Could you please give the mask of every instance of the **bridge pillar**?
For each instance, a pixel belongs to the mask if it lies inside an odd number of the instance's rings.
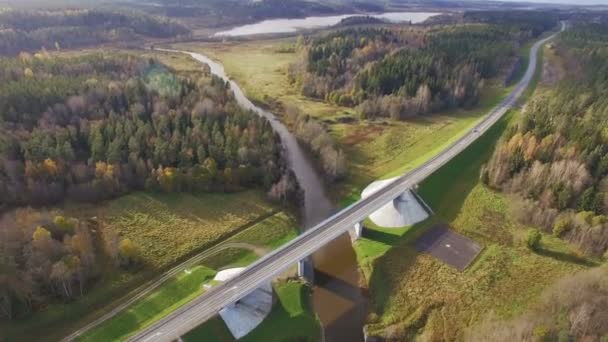
[[[298,276],[311,284],[315,283],[314,282],[314,267],[312,259],[312,257],[310,256],[303,259],[298,262]]]
[[[364,226],[363,222],[359,222],[354,225],[354,233],[353,240],[357,240],[362,237],[363,230]]]

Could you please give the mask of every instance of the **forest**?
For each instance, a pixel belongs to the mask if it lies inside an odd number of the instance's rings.
[[[97,222],[53,215],[48,212],[29,209],[20,209],[0,217],[0,270],[3,274],[0,278],[0,318],[11,319],[21,318],[41,309],[52,300],[69,301],[83,295],[100,275],[101,249],[95,233]],[[114,267],[128,269],[138,265],[140,261],[138,248],[128,239],[121,239],[115,234],[104,240],[103,250],[111,257]]]
[[[131,41],[142,37],[165,38],[189,34],[189,30],[176,22],[142,13],[130,11],[94,10],[52,11],[31,10],[9,10],[0,12],[0,55],[13,56],[23,51],[36,51],[44,48],[53,49],[72,48],[102,43]]]
[[[568,74],[555,88],[545,94],[536,97],[530,102],[517,125],[505,136],[482,172],[482,181],[494,188],[518,195],[525,198],[516,212],[522,222],[540,227],[546,231],[576,244],[586,254],[600,256],[608,251],[608,142],[608,24],[580,24],[561,35],[553,48],[567,67]]]
[[[66,199],[92,202],[117,196],[133,190],[143,189],[168,192],[179,191],[234,191],[244,188],[259,187],[271,192],[277,198],[294,198],[298,191],[292,176],[289,172],[280,140],[266,120],[240,108],[235,102],[227,85],[207,71],[178,75],[160,63],[128,55],[103,55],[97,54],[68,58],[40,55],[32,56],[25,53],[14,59],[0,59],[0,77],[8,81],[0,85],[0,190],[3,194],[0,203],[2,207],[51,204]]]
[[[400,28],[392,27],[366,27],[342,29],[305,42],[305,61],[290,67],[290,78],[305,96],[320,98],[344,106],[356,106],[362,118],[388,117],[402,119],[443,109],[474,106],[479,99],[479,93],[485,79],[495,77],[514,60],[517,50],[526,42],[556,25],[558,16],[552,15],[541,17],[534,13],[521,23],[514,19],[496,23],[490,13],[482,12],[476,16],[465,17],[465,24],[448,27],[441,26]],[[483,18],[488,19],[478,24]]]
[[[65,200],[96,202],[138,190],[162,192],[228,192],[254,188],[265,190],[274,200],[295,203],[300,199],[300,190],[293,174],[288,168],[281,142],[268,121],[238,106],[227,84],[206,70],[181,74],[154,60],[114,52],[106,54],[97,53],[68,57],[22,53],[16,58],[0,58],[0,78],[6,80],[0,87],[0,209],[53,204]],[[116,267],[128,269],[140,266],[139,248],[129,240],[107,231],[101,239],[97,220],[58,216],[49,211],[20,208],[3,214],[0,221],[0,318],[20,318],[43,308],[47,302],[70,301],[85,294],[100,276],[100,255],[111,257]]]
[[[243,21],[260,20],[272,18],[291,18],[324,15],[333,15],[341,13],[355,13],[360,11],[373,12],[381,12],[384,7],[375,3],[360,1],[322,1],[288,0],[243,1],[235,0],[209,0],[205,1],[189,0],[162,0],[162,6],[156,9],[148,9],[160,11],[163,15],[179,17],[197,17],[207,21],[213,20],[213,25],[225,25],[229,23],[243,23]]]

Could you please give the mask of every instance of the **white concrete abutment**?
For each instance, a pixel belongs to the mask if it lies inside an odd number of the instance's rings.
[[[433,212],[432,210],[414,190],[411,189],[404,192],[400,195],[387,203],[368,217],[375,225],[385,228],[400,228],[413,225],[422,221],[429,217]],[[388,179],[386,180],[376,181],[372,183],[362,191],[362,198],[368,197],[377,191],[390,184],[395,179]],[[352,236],[355,241],[362,236],[364,226],[363,222],[358,222],[354,227]]]

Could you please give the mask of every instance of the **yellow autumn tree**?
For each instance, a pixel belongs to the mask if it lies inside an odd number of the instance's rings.
[[[47,158],[43,163],[43,169],[45,170],[46,174],[50,176],[51,177],[56,177],[58,173],[58,168],[57,163],[53,160],[49,158]]]

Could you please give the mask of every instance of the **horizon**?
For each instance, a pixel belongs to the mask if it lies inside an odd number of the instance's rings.
[[[575,1],[571,0],[490,0],[496,2],[530,3],[554,4],[569,5],[608,5],[608,1],[604,0],[579,0]]]

